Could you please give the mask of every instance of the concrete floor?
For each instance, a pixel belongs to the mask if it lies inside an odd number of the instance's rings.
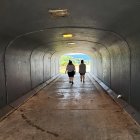
[[[77,74],[74,81],[74,85],[69,84],[67,76],[63,75],[57,80],[53,82],[48,86],[42,90],[23,105],[16,111],[9,116],[7,118],[0,122],[0,140],[140,140],[140,127],[135,124],[123,110],[99,87],[99,85],[91,82],[87,76],[85,83],[81,83],[78,75]]]

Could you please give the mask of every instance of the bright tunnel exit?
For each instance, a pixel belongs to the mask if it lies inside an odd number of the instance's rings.
[[[59,70],[61,74],[64,74],[66,70],[66,67],[70,59],[72,61],[75,66],[76,69],[76,73],[80,72],[79,71],[79,66],[81,62],[81,60],[84,60],[84,64],[86,64],[86,72],[90,72],[91,57],[85,54],[81,53],[69,53],[62,55],[60,58],[60,62],[59,63],[60,65]]]

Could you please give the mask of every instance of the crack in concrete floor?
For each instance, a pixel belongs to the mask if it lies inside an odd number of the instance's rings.
[[[33,127],[36,128],[36,129],[42,131],[40,132],[45,132],[54,136],[57,137],[59,136],[59,134],[46,130],[37,125],[29,119],[27,117],[25,114],[21,114],[21,115],[24,121],[25,120],[27,123],[28,124]]]

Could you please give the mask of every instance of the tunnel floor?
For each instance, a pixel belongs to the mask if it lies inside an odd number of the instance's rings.
[[[57,79],[34,96],[23,105],[5,119],[0,122],[0,140],[62,140],[140,140],[140,127],[119,107],[101,88],[96,82],[92,83],[88,77],[86,77],[86,82],[81,84],[80,80],[79,75],[75,75],[74,84],[72,85],[68,82],[68,78],[66,75],[62,75]]]

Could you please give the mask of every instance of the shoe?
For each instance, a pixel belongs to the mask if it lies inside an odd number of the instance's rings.
[[[73,80],[71,83],[73,84]]]

